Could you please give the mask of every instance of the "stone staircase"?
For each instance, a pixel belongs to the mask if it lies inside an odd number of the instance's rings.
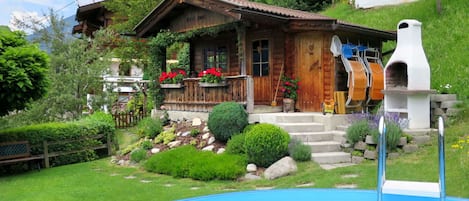
[[[345,115],[324,115],[321,113],[265,113],[263,114],[251,114],[249,118],[250,122],[269,123],[277,125],[287,131],[293,139],[297,139],[310,146],[312,151],[312,160],[320,164],[351,163],[351,153],[341,152],[341,146],[345,141],[345,126],[347,122]]]

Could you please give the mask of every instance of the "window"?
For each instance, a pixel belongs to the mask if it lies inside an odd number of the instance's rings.
[[[257,40],[252,43],[252,72],[253,76],[268,76],[269,74],[269,47],[268,40]]]
[[[224,45],[219,47],[213,48],[205,48],[204,51],[204,69],[208,69],[213,67],[222,68],[222,72],[226,72],[228,67],[228,54],[227,49]]]

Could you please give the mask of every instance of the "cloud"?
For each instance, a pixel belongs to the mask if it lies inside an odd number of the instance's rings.
[[[22,30],[26,32],[27,33],[31,32],[31,30],[25,29],[19,24],[16,23],[16,20],[18,20],[22,22],[27,22],[31,21],[31,19],[37,20],[45,17],[41,15],[34,11],[31,12],[27,11],[12,11],[10,18],[10,21],[9,26],[11,30]]]

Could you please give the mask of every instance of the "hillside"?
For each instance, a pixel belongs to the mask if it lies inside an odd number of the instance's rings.
[[[469,39],[468,35],[469,29],[469,0],[460,0],[442,1],[442,12],[440,16],[437,12],[435,0],[420,0],[417,2],[397,6],[393,6],[364,10],[357,10],[353,8],[345,3],[338,3],[323,12],[322,14],[342,20],[353,23],[386,30],[396,30],[397,23],[403,19],[417,19],[423,23],[422,28],[423,46],[430,64],[432,79],[432,88],[440,90],[443,86],[447,84],[451,85],[449,93],[457,93],[460,99],[469,100],[469,59]],[[395,47],[395,42],[389,42],[383,47],[384,51],[390,50]]]

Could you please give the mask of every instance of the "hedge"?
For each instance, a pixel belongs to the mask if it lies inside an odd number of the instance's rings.
[[[109,134],[113,142],[115,142],[115,127],[111,116],[99,112],[81,120],[72,122],[54,122],[0,130],[0,143],[4,142],[19,141],[29,141],[32,155],[39,155],[43,154],[43,142],[46,141],[49,143],[56,142],[64,142],[79,139],[83,139],[83,140],[66,143],[52,145],[48,146],[48,152],[64,152],[83,149],[101,145],[106,143],[106,138],[105,136]],[[92,160],[97,159],[99,155],[107,154],[107,150],[96,150],[90,149],[81,152],[65,155],[50,158],[50,165],[55,166]],[[102,134],[104,136],[102,140],[92,139],[90,137]]]

